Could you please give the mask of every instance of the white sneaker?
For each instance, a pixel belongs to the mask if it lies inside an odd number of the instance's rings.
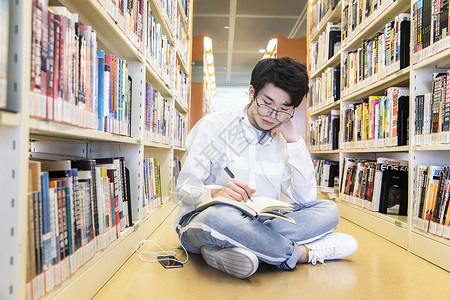
[[[205,261],[208,265],[221,271],[241,279],[246,278],[250,276],[255,273],[259,265],[258,259],[256,255],[249,251],[241,248],[208,248],[204,246],[201,249],[202,256]]]
[[[324,260],[329,260],[340,259],[345,257],[353,253],[357,250],[358,246],[356,239],[346,234],[334,232],[327,234],[321,238],[305,245],[309,250],[308,262],[314,265],[318,262],[324,264]]]

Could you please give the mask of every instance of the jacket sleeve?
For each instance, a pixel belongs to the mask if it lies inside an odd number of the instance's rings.
[[[185,205],[196,206],[200,203],[211,198],[210,193],[211,188],[204,184],[204,183],[210,174],[210,166],[215,154],[216,146],[209,133],[204,123],[208,123],[202,118],[191,130],[186,140],[188,154],[177,180],[176,193],[179,201],[183,202]]]
[[[281,182],[281,190],[292,200],[297,203],[302,204],[314,201],[317,199],[317,190],[314,169],[309,152],[303,139],[302,138],[296,143],[287,143],[288,158]]]

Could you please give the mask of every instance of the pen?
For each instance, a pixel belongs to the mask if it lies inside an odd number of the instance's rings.
[[[228,167],[225,167],[224,169],[226,172],[230,177],[230,178],[234,179],[235,178],[234,174],[230,171]],[[247,195],[249,200],[253,202],[253,199]]]

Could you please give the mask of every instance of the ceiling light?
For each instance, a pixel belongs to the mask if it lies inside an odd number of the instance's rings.
[[[266,50],[265,49],[262,49],[258,50],[259,53],[264,54]]]
[[[229,26],[224,26],[224,29],[229,29]]]

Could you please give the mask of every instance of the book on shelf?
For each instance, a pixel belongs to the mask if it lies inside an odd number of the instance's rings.
[[[329,115],[321,115],[315,120],[309,120],[309,146],[316,146],[321,148],[317,150],[329,150],[338,149],[338,142],[340,129],[339,124],[339,110],[332,110]]]
[[[449,20],[449,5],[448,1],[435,1],[427,0],[425,1],[417,0],[412,1],[414,23],[413,30],[414,43],[413,44],[415,53],[422,50],[448,36]]]
[[[450,239],[450,230],[449,221],[450,223],[449,204],[450,182],[449,167],[418,165],[415,173],[413,215],[413,226],[421,230]]]
[[[146,83],[145,110],[145,116],[144,120],[145,130],[144,138],[150,141],[168,144],[170,139],[170,126],[172,119],[171,113],[174,108],[173,99],[167,99],[164,97],[148,83]],[[177,133],[181,133],[178,130]]]
[[[162,201],[161,186],[161,180],[159,160],[153,157],[151,158],[144,158],[144,184],[142,205],[144,208],[144,212],[147,213],[152,209],[157,207],[161,205]]]
[[[416,96],[414,105],[415,109],[415,143],[419,145],[424,144],[433,144],[450,143],[450,85],[449,78],[450,72],[448,72],[436,73],[431,74],[432,80],[431,93]]]
[[[339,162],[335,161],[319,160],[313,159],[313,163],[315,171],[316,182],[318,186],[325,187],[335,187],[335,182],[339,175]]]
[[[386,214],[395,214],[406,215],[407,211],[408,195],[408,162],[399,160],[384,158],[379,158],[375,161],[363,159],[345,158],[340,192],[343,200],[369,210]]]
[[[345,148],[382,147],[387,146],[400,146],[408,144],[408,140],[409,128],[408,124],[409,112],[409,89],[400,87],[391,87],[386,90],[386,96],[370,96],[350,104],[341,113],[343,120],[344,130],[343,140]]]
[[[347,51],[343,53],[342,77],[343,87],[344,90],[352,88],[360,89],[362,83],[370,78],[367,84],[380,79],[409,66],[409,59],[410,51],[409,47],[410,35],[410,14],[399,14],[394,20],[387,23],[382,31],[377,32],[374,37],[363,40],[358,48]]]
[[[8,43],[9,35],[9,18],[10,14],[9,7],[11,1],[7,0],[0,0],[0,40],[2,41],[2,45],[0,47],[0,109],[4,109],[7,108],[7,82],[8,60],[8,49],[9,41]]]
[[[211,206],[216,205],[229,205],[235,207],[245,214],[254,219],[257,219],[261,217],[274,217],[282,219],[295,224],[295,220],[288,216],[280,212],[276,211],[277,210],[288,212],[292,211],[291,205],[285,202],[271,198],[263,196],[255,196],[250,199],[246,202],[239,202],[233,199],[222,197],[217,197],[203,202],[198,205],[196,209],[201,211],[206,209]]]
[[[327,60],[332,58],[339,51],[341,39],[341,24],[339,23],[333,23],[329,22],[328,24],[327,22],[326,33],[326,42],[328,45],[328,47]],[[337,49],[336,44],[340,44],[339,45]]]
[[[29,213],[29,237],[27,281],[30,287],[36,295],[42,295],[52,289],[63,281],[98,252],[106,247],[120,235],[120,224],[128,226],[128,210],[132,208],[123,208],[123,217],[126,223],[117,218],[117,226],[115,226],[115,199],[119,194],[119,186],[123,205],[129,204],[130,194],[129,175],[126,170],[124,157],[106,159],[90,160],[33,161],[29,161],[29,176],[30,182],[28,191]],[[110,171],[116,171],[116,177],[108,177]]]
[[[130,117],[131,101],[129,92],[131,88],[128,78],[128,62],[98,49],[96,33],[89,25],[79,25],[78,15],[70,13],[65,7],[47,7],[44,1],[33,1],[32,14],[32,40],[30,116],[67,123],[77,126],[94,129],[117,134],[130,135]]]
[[[377,160],[377,171],[379,175],[376,181],[377,183],[381,181],[380,191],[379,202],[379,212],[387,214],[407,215],[408,205],[408,161],[400,161],[400,165],[398,162],[391,159],[387,160],[382,159],[379,164]]]
[[[129,195],[126,193],[128,192],[126,178],[125,162],[123,157],[119,158],[102,158],[96,159],[96,165],[100,167],[105,167],[107,176],[110,182],[111,198],[111,207],[114,207],[114,219],[113,224],[116,226],[118,237],[123,230],[130,225],[129,216]]]

